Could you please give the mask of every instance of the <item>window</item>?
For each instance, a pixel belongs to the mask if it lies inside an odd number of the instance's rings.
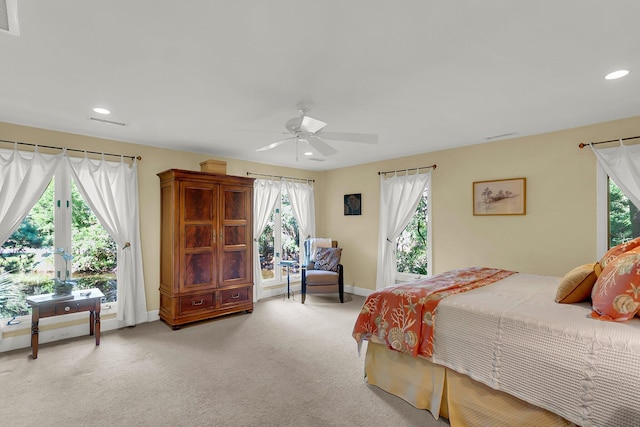
[[[259,240],[259,248],[263,285],[268,286],[287,282],[287,268],[278,265],[281,260],[291,260],[296,262],[296,266],[291,268],[291,280],[299,280],[300,276],[299,262],[300,258],[300,242],[298,225],[293,212],[285,186],[283,184],[281,192],[281,197],[274,210],[264,231]]]
[[[31,295],[53,292],[53,277],[66,277],[69,268],[68,276],[76,282],[75,289],[99,288],[105,295],[105,302],[115,302],[117,289],[116,273],[117,261],[116,245],[78,192],[73,182],[63,168],[59,169],[38,202],[24,219],[19,227],[0,248],[0,319],[28,315],[29,311],[25,299]],[[68,266],[63,257],[55,254],[56,248],[62,248],[74,256]]]
[[[611,179],[607,179],[608,183],[608,246],[610,248],[640,236],[640,213],[635,205],[628,199]]]
[[[397,268],[396,281],[402,281],[413,279],[417,276],[423,276],[428,275],[430,270],[429,259],[429,216],[428,187],[423,193],[415,212],[415,213],[408,224],[397,239],[396,248],[396,258]]]

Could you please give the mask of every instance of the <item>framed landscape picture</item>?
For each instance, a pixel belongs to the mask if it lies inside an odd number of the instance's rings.
[[[486,215],[526,215],[526,178],[509,179],[473,182],[473,215],[479,216]]]

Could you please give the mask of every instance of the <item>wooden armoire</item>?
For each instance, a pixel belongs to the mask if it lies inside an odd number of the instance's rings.
[[[187,323],[242,311],[253,312],[252,217],[253,191],[253,178],[239,177],[212,173],[172,169],[158,174],[161,182],[161,207],[160,318],[175,330]]]

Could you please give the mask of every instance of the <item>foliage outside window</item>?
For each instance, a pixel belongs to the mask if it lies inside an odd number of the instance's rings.
[[[608,196],[609,226],[609,237],[608,242],[610,248],[640,236],[640,213],[633,203],[628,199],[611,179],[608,179],[608,184],[609,192]]]
[[[53,179],[38,202],[24,219],[18,228],[0,248],[0,318],[10,318],[29,314],[26,298],[31,295],[50,293],[54,292],[54,254],[58,248],[54,248],[54,237],[56,230],[54,215],[54,208],[59,197],[55,197],[55,187]],[[116,279],[117,255],[115,243],[100,224],[97,218],[72,184],[71,189],[71,252],[71,268],[76,290],[99,288],[105,295],[105,302],[116,302],[117,283]]]
[[[286,267],[279,266],[278,263],[283,260],[288,260],[295,261],[296,265],[291,268],[291,278],[296,278],[299,276],[300,242],[299,229],[285,188],[283,185],[281,200],[277,203],[275,208],[264,231],[258,241],[263,284],[277,284],[286,282],[287,272]]]
[[[425,190],[414,215],[397,240],[396,249],[397,272],[421,275],[427,275],[429,270],[428,261],[428,237],[427,233],[428,217],[428,198],[427,191]]]

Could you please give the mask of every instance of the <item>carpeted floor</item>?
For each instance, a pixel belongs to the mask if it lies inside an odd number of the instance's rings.
[[[447,426],[446,421],[435,421],[429,412],[417,409],[402,400],[366,383],[363,377],[364,353],[359,357],[351,332],[364,298],[345,294],[345,304],[340,304],[334,296],[309,295],[303,306],[297,293],[294,300],[277,297],[257,302],[253,313],[234,315],[194,324],[175,331],[158,321],[114,331],[103,332],[100,346],[96,347],[89,336],[47,344],[40,344],[38,360],[32,360],[28,348],[0,354],[0,400],[4,409],[0,424],[15,426],[382,426]]]

